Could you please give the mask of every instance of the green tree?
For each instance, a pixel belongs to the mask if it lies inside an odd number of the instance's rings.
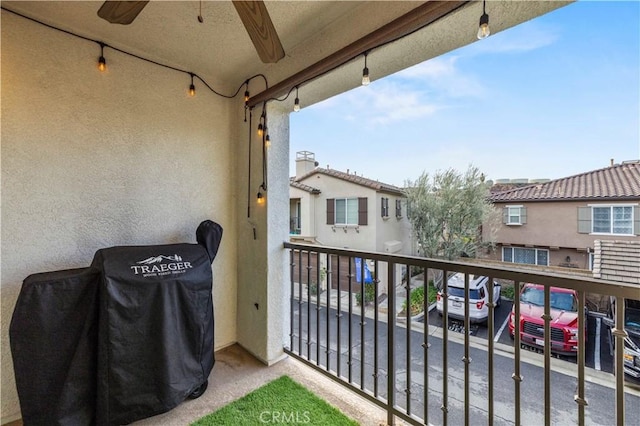
[[[499,219],[498,214],[489,200],[489,187],[484,181],[484,177],[477,168],[470,166],[464,174],[452,169],[437,172],[431,176],[425,171],[415,182],[410,181],[406,182],[406,193],[409,206],[408,218],[412,226],[413,232],[419,247],[420,254],[427,257],[452,260],[461,256],[475,257],[481,247],[491,245]],[[489,228],[485,235],[490,235],[490,241],[482,241],[482,225]]]

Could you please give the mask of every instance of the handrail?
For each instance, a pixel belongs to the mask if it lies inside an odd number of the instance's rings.
[[[585,292],[603,294],[627,298],[638,298],[639,286],[629,283],[612,281],[587,277],[541,271],[528,271],[523,269],[506,266],[486,266],[473,262],[453,261],[415,256],[384,253],[298,243],[284,242],[284,249],[302,250],[349,257],[360,257],[384,262],[466,273],[522,282],[534,282],[540,284],[567,288]]]

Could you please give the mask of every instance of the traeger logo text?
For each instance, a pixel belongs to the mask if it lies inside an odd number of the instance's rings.
[[[137,265],[130,266],[135,275],[143,275],[144,277],[153,276],[159,276],[184,273],[187,269],[191,269],[192,267],[191,263],[183,261],[182,257],[177,254],[173,256],[158,255],[160,256],[151,257],[141,261],[136,262]]]

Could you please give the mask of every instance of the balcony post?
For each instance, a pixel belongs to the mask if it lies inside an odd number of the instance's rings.
[[[387,329],[388,339],[387,362],[387,425],[395,425],[394,409],[395,405],[395,320],[396,316],[395,299],[395,283],[394,279],[395,263],[389,262],[387,270],[388,282],[388,314]]]

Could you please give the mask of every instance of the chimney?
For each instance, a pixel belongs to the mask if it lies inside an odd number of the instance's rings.
[[[318,162],[315,161],[315,154],[311,152],[307,151],[300,151],[296,153],[296,180],[303,176],[312,171],[318,166]]]
[[[610,167],[613,167],[614,165],[614,160],[612,157],[610,160]]]

